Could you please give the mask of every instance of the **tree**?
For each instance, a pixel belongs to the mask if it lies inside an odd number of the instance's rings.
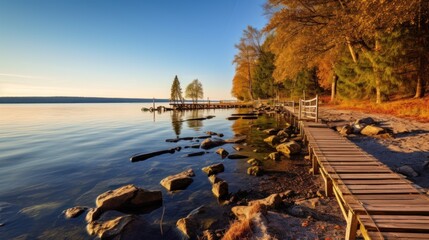
[[[275,97],[275,87],[273,75],[273,72],[275,68],[274,63],[275,55],[267,49],[269,47],[264,47],[261,51],[261,53],[256,64],[254,71],[254,75],[253,79],[252,90],[254,97],[256,97],[264,99],[271,98]]]
[[[183,103],[184,101],[182,94],[182,91],[179,80],[177,76],[178,75],[176,75],[173,81],[171,89],[170,100],[171,101],[174,103]]]
[[[191,98],[193,103],[197,103],[199,98],[203,98],[203,90],[202,83],[197,79],[195,79],[187,86],[185,92],[187,97]]]
[[[240,85],[245,82],[242,80],[247,80],[247,86],[241,90],[233,88],[232,93],[237,97],[242,97],[246,100],[253,100],[253,73],[256,62],[262,51],[262,43],[264,35],[260,31],[255,28],[249,26],[243,31],[243,35],[240,40],[239,44],[236,44],[235,47],[239,52],[234,56],[233,64],[236,64],[236,74],[240,75],[233,79],[240,79]],[[243,91],[246,90],[249,92],[247,94],[242,92],[238,94],[238,91]],[[238,86],[237,84],[234,86]]]

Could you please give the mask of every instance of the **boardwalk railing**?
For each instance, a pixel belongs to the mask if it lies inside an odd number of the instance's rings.
[[[318,122],[318,95],[316,95],[316,97],[312,99],[308,100],[299,99],[299,109],[298,116],[300,120],[305,119],[314,119],[315,122]]]

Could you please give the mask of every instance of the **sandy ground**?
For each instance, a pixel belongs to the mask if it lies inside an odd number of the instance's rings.
[[[329,107],[321,107],[320,112],[320,118],[328,124],[333,126],[353,122],[357,119],[368,117],[373,118],[379,126],[387,129],[391,136],[386,138],[369,137],[360,135],[351,135],[347,136],[350,140],[369,153],[394,170],[399,167],[405,165],[411,166],[419,175],[419,177],[409,178],[418,185],[427,189],[429,188],[429,167],[424,167],[424,163],[429,160],[429,123],[423,123],[406,119],[398,118],[390,115],[380,114],[372,114],[356,111],[339,110]]]

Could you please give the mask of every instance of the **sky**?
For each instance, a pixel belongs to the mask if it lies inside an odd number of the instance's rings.
[[[171,85],[176,74],[183,90],[193,79],[199,79],[203,86],[205,99],[232,99],[231,91],[234,68],[232,61],[236,51],[234,44],[238,43],[244,29],[249,25],[260,29],[268,22],[263,10],[264,0],[120,0],[0,0],[0,96],[75,96],[98,97],[169,98]]]

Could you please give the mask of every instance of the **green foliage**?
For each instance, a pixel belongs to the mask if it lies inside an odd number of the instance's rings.
[[[182,89],[181,88],[179,80],[177,76],[177,74],[174,79],[172,84],[170,97],[170,101],[177,103],[177,102],[181,102],[183,103]]]
[[[195,103],[197,102],[199,98],[203,98],[203,90],[202,83],[197,79],[195,79],[187,86],[185,91],[186,97],[191,98],[193,103]]]
[[[321,89],[319,85],[317,74],[317,68],[313,67],[314,68],[307,69],[300,71],[294,79],[288,79],[284,81],[284,85],[289,97],[294,98],[302,98],[305,92],[306,98],[310,98],[321,92]]]
[[[253,76],[253,80],[252,89],[254,97],[262,99],[274,98],[276,94],[275,91],[275,82],[273,76],[274,68],[275,70],[274,61],[275,55],[269,51],[262,51],[255,68]]]

